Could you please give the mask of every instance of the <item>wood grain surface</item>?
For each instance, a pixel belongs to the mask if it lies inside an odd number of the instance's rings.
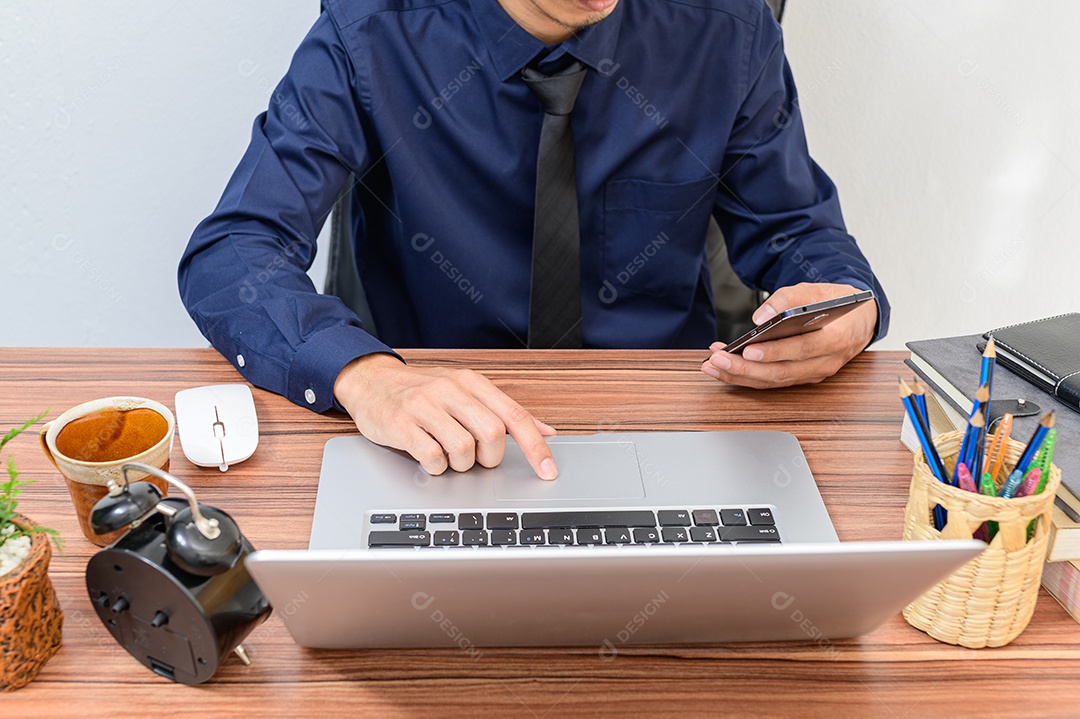
[[[24,475],[37,481],[25,491],[20,508],[39,523],[59,529],[67,540],[65,555],[53,557],[50,573],[65,612],[64,645],[31,686],[0,698],[5,716],[331,716],[335,715],[504,717],[733,715],[829,717],[1080,716],[1080,627],[1043,591],[1032,624],[1011,646],[973,651],[940,643],[907,625],[899,615],[868,635],[851,640],[688,646],[620,647],[616,657],[603,656],[594,648],[483,648],[473,657],[454,649],[312,651],[294,645],[277,612],[247,639],[252,666],[228,658],[212,681],[197,687],[173,684],[149,672],[128,655],[101,626],[87,599],[83,570],[96,548],[81,536],[63,480],[41,452],[33,431],[7,445]],[[903,411],[895,389],[904,354],[869,351],[823,384],[770,392],[725,387],[697,371],[705,353],[688,351],[405,351],[410,363],[480,370],[537,416],[565,433],[683,430],[775,429],[792,432],[800,441],[841,540],[899,540],[912,457],[898,440]],[[171,471],[194,487],[201,500],[230,512],[257,548],[304,548],[309,536],[323,442],[356,429],[344,414],[316,415],[273,394],[254,389],[261,438],[255,456],[224,473],[191,465],[175,444]],[[0,349],[0,432],[49,407],[49,419],[85,400],[114,395],[143,395],[172,407],[175,391],[193,386],[244,381],[226,361],[210,349]]]

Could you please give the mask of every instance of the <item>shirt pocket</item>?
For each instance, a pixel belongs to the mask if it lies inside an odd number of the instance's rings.
[[[696,287],[705,256],[704,241],[711,210],[714,205],[718,182],[712,177],[694,181],[676,183],[626,179],[609,181],[605,188],[603,281],[617,291],[686,299]]]

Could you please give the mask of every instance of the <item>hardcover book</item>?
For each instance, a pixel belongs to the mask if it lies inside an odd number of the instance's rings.
[[[1062,561],[1064,562],[1047,563],[1044,568],[1042,580],[1042,585],[1062,606],[1073,618],[1080,622],[1080,563],[1073,561]]]

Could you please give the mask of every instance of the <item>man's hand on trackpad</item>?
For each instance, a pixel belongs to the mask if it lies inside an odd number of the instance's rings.
[[[556,434],[556,430],[535,418],[481,374],[468,369],[418,368],[405,365],[389,354],[372,354],[353,361],[342,370],[334,385],[335,397],[351,416],[362,434],[375,443],[409,452],[431,475],[442,474],[448,468],[464,472],[477,463],[485,467],[495,467],[504,457],[506,434],[512,435],[539,478],[551,480],[557,477],[557,468],[544,437]]]

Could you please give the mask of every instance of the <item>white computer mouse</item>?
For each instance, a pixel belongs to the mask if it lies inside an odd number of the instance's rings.
[[[218,467],[221,471],[250,457],[257,447],[259,437],[257,416],[250,388],[244,384],[226,384],[190,388],[176,393],[175,398],[176,423],[183,452],[190,461],[201,467]]]

